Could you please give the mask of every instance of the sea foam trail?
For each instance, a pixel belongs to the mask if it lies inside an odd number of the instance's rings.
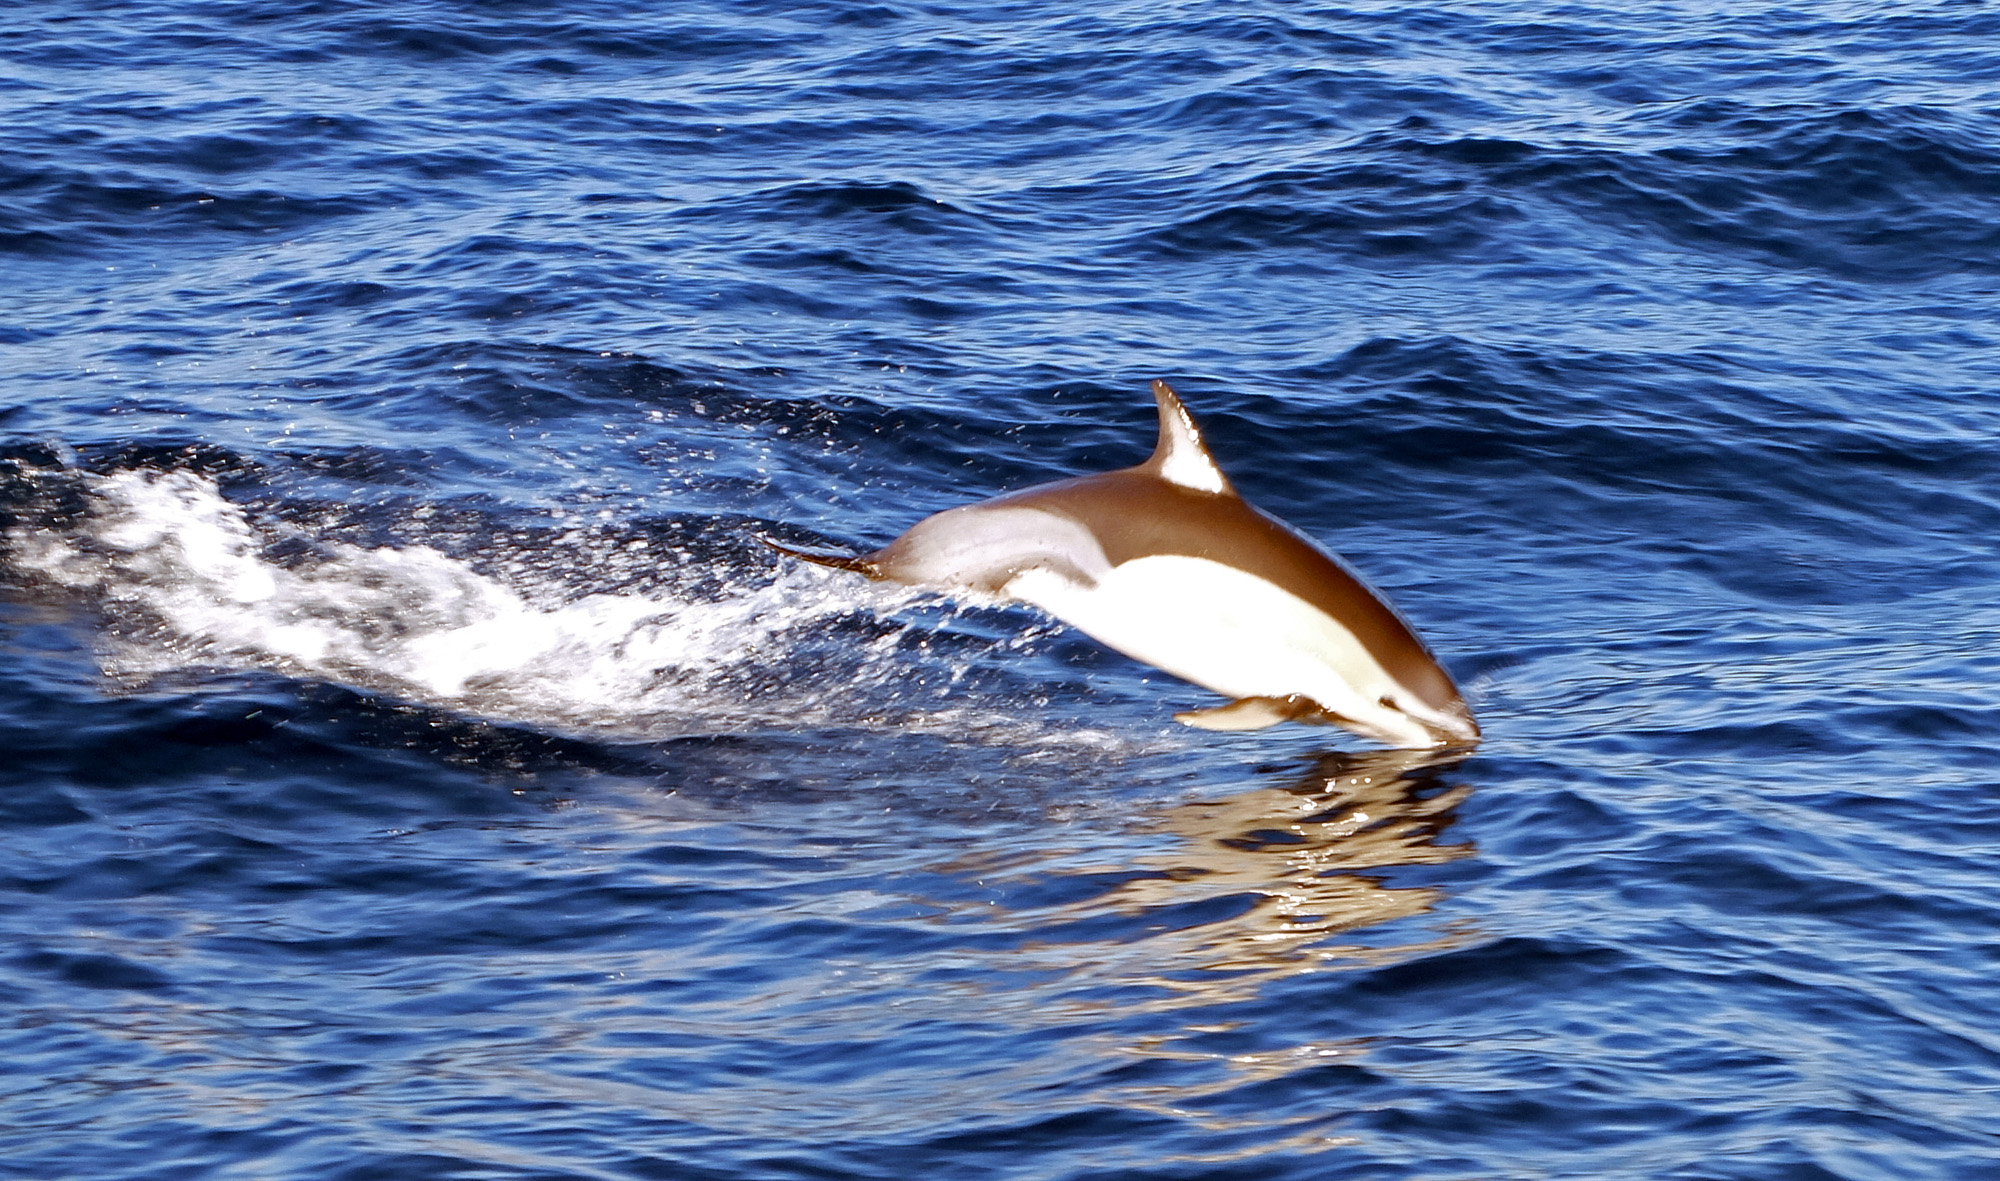
[[[385,691],[427,704],[490,717],[640,738],[782,726],[892,723],[909,729],[994,730],[997,702],[937,699],[958,685],[977,653],[939,656],[919,623],[872,619],[914,602],[916,595],[798,564],[785,564],[773,581],[730,583],[712,600],[666,593],[596,593],[552,602],[483,574],[465,561],[420,544],[397,548],[317,542],[313,562],[280,564],[266,556],[268,538],[204,476],[187,472],[124,471],[90,478],[92,516],[75,535],[23,530],[14,538],[15,560],[25,573],[97,598],[110,618],[102,658],[107,674],[134,682],[190,667],[256,668]]]

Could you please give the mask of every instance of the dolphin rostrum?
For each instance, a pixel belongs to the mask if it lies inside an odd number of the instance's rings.
[[[1436,747],[1476,742],[1481,731],[1449,676],[1399,615],[1340,560],[1238,496],[1213,460],[1192,417],[1165,381],[1152,382],[1160,418],[1156,451],[1139,466],[1047,484],[933,514],[875,553],[853,558],[774,547],[808,560],[918,587],[977,593],[1030,603],[1124,654],[1233,699],[1228,705],[1174,715],[1182,723],[1213,730],[1257,729],[1290,719],[1334,723],[1396,748]]]

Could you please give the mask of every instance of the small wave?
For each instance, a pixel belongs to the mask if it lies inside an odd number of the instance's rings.
[[[1931,108],[1845,109],[1753,108],[1707,100],[1634,117],[1630,146],[1616,149],[1599,142],[1520,143],[1502,139],[1413,140],[1393,152],[1476,173],[1479,184],[1524,203],[1552,200],[1571,215],[1624,233],[1639,228],[1677,246],[1738,257],[1755,265],[1817,269],[1841,278],[1908,281],[1963,271],[1989,273],[2000,237],[2000,186],[1992,180],[2000,160],[1990,148],[1991,131],[1968,116]],[[1648,123],[1671,131],[1665,143],[1645,144]]]
[[[361,193],[313,195],[258,186],[234,190],[199,187],[171,177],[135,174],[124,170],[89,172],[63,166],[0,165],[0,188],[13,194],[10,211],[0,216],[0,250],[33,255],[53,255],[88,251],[109,242],[147,238],[161,234],[222,233],[264,233],[310,225],[329,219],[361,213],[375,207],[376,197]]]
[[[1287,199],[1229,201],[1214,209],[1142,236],[1134,245],[1142,251],[1177,256],[1282,248],[1288,250],[1313,247],[1358,261],[1377,260],[1406,264],[1426,261],[1461,265],[1472,259],[1498,261],[1517,254],[1493,231],[1522,217],[1518,210],[1488,196],[1446,189],[1418,197],[1401,184],[1386,193],[1373,187],[1351,199],[1332,197],[1299,204]]]
[[[675,219],[701,221],[746,219],[758,223],[781,223],[805,241],[840,232],[825,241],[830,249],[852,248],[853,221],[864,221],[876,227],[919,236],[962,235],[978,226],[978,215],[908,181],[832,179],[754,191],[688,208],[675,214]]]
[[[2000,523],[1990,496],[1995,460],[1976,434],[1955,428],[1932,406],[1883,398],[1848,413],[1832,413],[1806,374],[1775,386],[1735,358],[1504,346],[1446,336],[1367,339],[1333,361],[1298,367],[1284,375],[1296,388],[1339,387],[1356,398],[1341,416],[1370,425],[1366,432],[1328,430],[1325,410],[1306,398],[1247,401],[1229,426],[1250,453],[1283,446],[1303,463],[1398,474],[1398,483],[1356,482],[1343,492],[1352,502],[1394,511],[1410,487],[1437,488],[1456,513],[1484,512],[1456,490],[1505,477],[1517,488],[1513,512],[1546,511],[1562,532],[1596,528],[1606,537],[1649,536],[1655,545],[1683,548],[1679,563],[1765,599],[1792,603],[1855,596],[1876,599],[1988,577],[1985,561],[1911,569],[1899,551],[1912,519],[1950,523],[1968,536],[1988,536]],[[1312,498],[1288,508],[1282,485],[1267,496],[1274,508],[1311,526]],[[1705,515],[1689,517],[1688,500],[1705,503]],[[1838,481],[1824,478],[1832,462],[1846,474]]]
[[[1498,134],[1444,134],[1423,118],[1354,138],[1316,160],[1245,176],[1232,169],[1188,183],[1171,222],[1141,230],[1126,242],[1127,251],[1173,258],[1250,251],[1295,252],[1304,247],[1360,265],[1518,261],[1532,245],[1600,252],[1637,231],[1665,244],[1763,267],[1813,269],[1844,279],[1911,281],[1959,272],[1990,274],[2000,239],[2000,166],[1985,119],[1928,108],[1805,110],[1705,102],[1634,114],[1621,141],[1578,134],[1535,141]]]

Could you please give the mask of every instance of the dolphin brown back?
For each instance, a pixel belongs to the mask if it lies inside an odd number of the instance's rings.
[[[1031,508],[1074,520],[1096,536],[1111,566],[1151,555],[1176,555],[1206,559],[1255,575],[1311,604],[1345,626],[1391,675],[1437,710],[1463,709],[1456,687],[1412,629],[1372,589],[1334,557],[1232,492],[1204,492],[1160,479],[1142,466],[1043,485],[987,502],[990,506]]]

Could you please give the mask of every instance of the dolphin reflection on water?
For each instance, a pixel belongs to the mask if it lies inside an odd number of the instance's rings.
[[[1128,814],[1136,829],[1168,840],[1110,839],[1094,844],[1087,823],[1048,829],[1045,843],[968,850],[931,869],[945,879],[974,880],[1002,897],[1036,900],[1025,914],[986,910],[987,904],[926,897],[925,905],[979,912],[981,921],[1046,932],[1049,936],[990,948],[997,968],[987,978],[1010,981],[1033,973],[1086,975],[1099,982],[1157,980],[1179,998],[1162,1001],[1168,1009],[1198,998],[1204,1006],[1256,1000],[1272,979],[1338,965],[1399,960],[1449,950],[1478,935],[1461,917],[1349,939],[1341,937],[1440,912],[1448,895],[1441,885],[1399,880],[1394,869],[1451,863],[1477,854],[1472,842],[1445,839],[1472,787],[1450,778],[1469,750],[1323,751],[1294,766],[1263,768],[1247,780],[1217,783],[1189,798],[1139,806]],[[1092,889],[1049,889],[1048,883],[1065,875],[1096,884]],[[1069,995],[1079,1006],[1099,992],[1079,989]],[[1131,926],[1106,922],[1121,915]]]
[[[1336,724],[1393,747],[1426,748],[1474,743],[1481,732],[1452,680],[1395,610],[1336,557],[1238,496],[1209,452],[1198,427],[1169,385],[1154,381],[1160,429],[1153,456],[1135,467],[1054,482],[933,514],[880,550],[859,557],[809,552],[766,543],[802,559],[912,586],[1001,597],[1034,605],[1121,653],[1232,699],[1226,705],[1174,715],[1180,722],[1211,730],[1255,730],[1287,720]]]

